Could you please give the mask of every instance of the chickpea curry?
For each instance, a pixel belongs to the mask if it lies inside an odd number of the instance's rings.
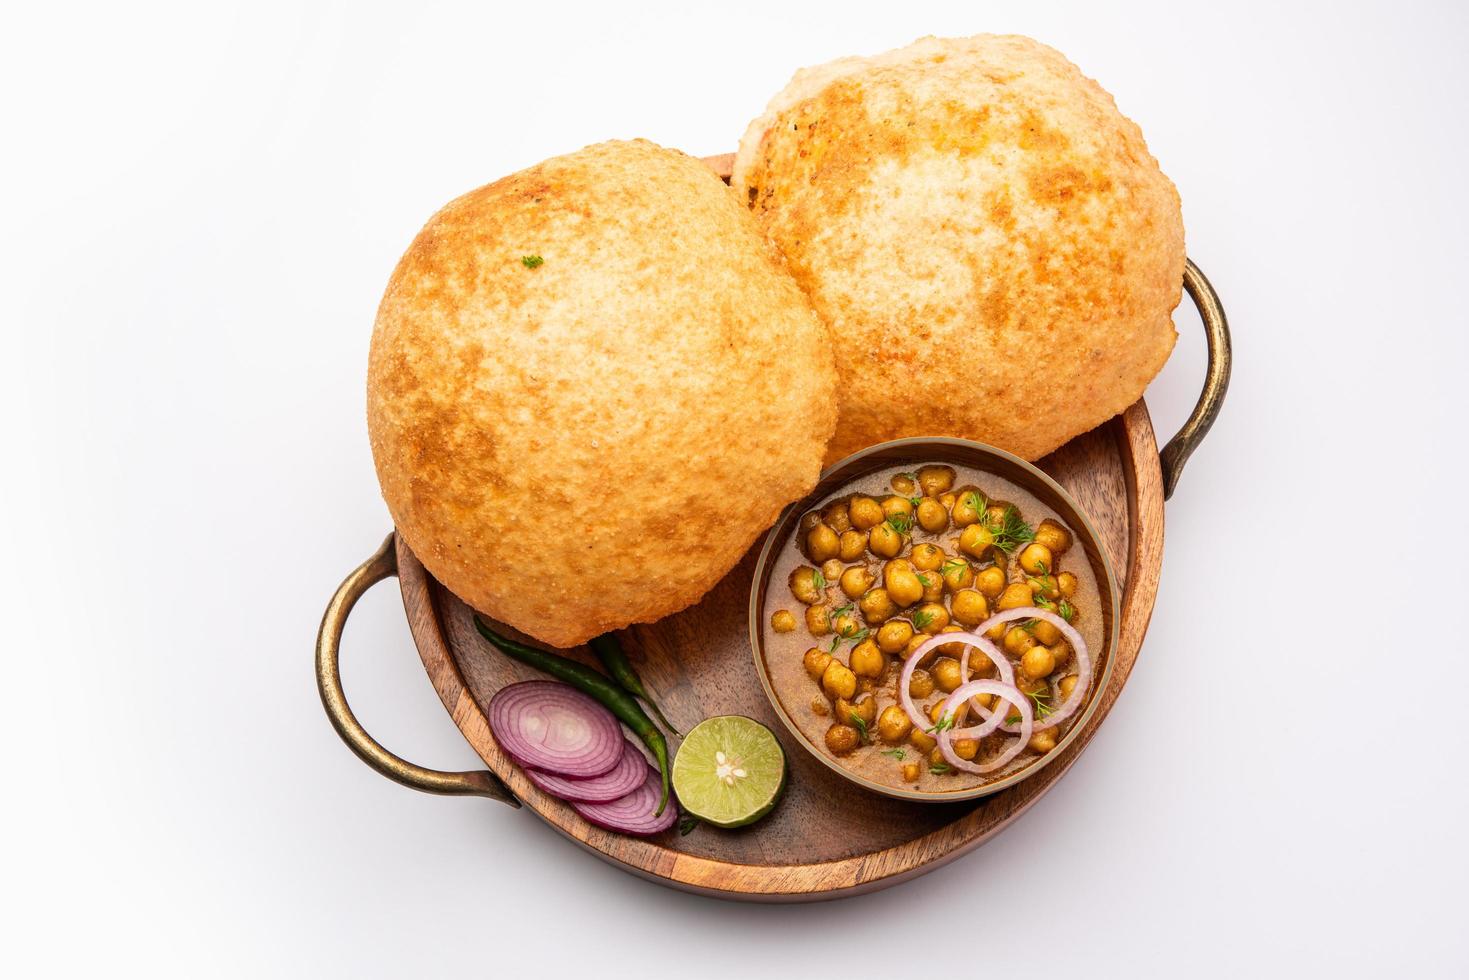
[[[788,715],[814,745],[820,746],[843,767],[873,782],[923,792],[955,792],[1002,777],[1053,751],[1079,715],[1093,668],[1087,648],[1100,649],[1102,621],[1096,576],[1069,528],[1025,489],[992,474],[933,463],[913,470],[885,470],[859,479],[801,520],[774,569],[767,606],[766,659],[772,684]],[[955,643],[936,638],[957,633]]]

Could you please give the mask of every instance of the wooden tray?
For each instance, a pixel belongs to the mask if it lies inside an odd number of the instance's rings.
[[[771,815],[750,829],[726,832],[704,826],[681,838],[675,830],[650,841],[605,832],[586,823],[566,804],[536,789],[498,748],[484,716],[491,696],[506,683],[540,675],[491,651],[473,629],[470,609],[431,577],[395,534],[344,581],[326,610],[317,644],[318,682],[324,706],[339,734],[362,759],[386,776],[413,788],[441,794],[486,796],[528,808],[587,850],[645,878],[687,890],[733,898],[768,901],[810,901],[870,891],[922,874],[986,842],[1041,797],[1075,762],[1110,711],[1130,675],[1145,635],[1155,600],[1163,545],[1164,507],[1187,457],[1212,423],[1224,396],[1229,374],[1229,337],[1222,309],[1206,279],[1190,261],[1184,282],[1209,331],[1210,364],[1204,391],[1194,414],[1160,457],[1147,408],[1141,400],[1120,416],[1064,446],[1038,464],[1070,492],[1095,523],[1123,587],[1121,630],[1114,671],[1093,717],[1061,758],[1014,787],[977,801],[949,804],[912,803],[872,795],[836,776],[801,748],[778,721],[761,688],[751,657],[747,627],[748,596],[759,543],[698,605],[652,625],[635,626],[623,633],[623,642],[643,678],[675,723],[686,727],[709,715],[736,713],[761,719],[783,742],[792,768],[786,796]],[[423,662],[443,704],[490,771],[450,774],[415,766],[385,750],[353,718],[342,691],[337,663],[342,628],[353,604],[374,583],[397,573],[408,619]],[[711,158],[710,164],[727,172],[727,158]]]

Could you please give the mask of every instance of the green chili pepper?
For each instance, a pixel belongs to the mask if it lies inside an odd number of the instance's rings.
[[[573,686],[597,700],[634,731],[649,749],[657,761],[662,783],[662,796],[654,816],[661,814],[666,806],[670,790],[670,769],[666,739],[634,697],[604,675],[577,661],[511,640],[493,631],[476,616],[473,621],[481,635],[508,657],[531,666]]]
[[[681,737],[680,733],[668,720],[659,706],[645,690],[639,677],[627,657],[614,633],[607,633],[592,639],[588,645],[612,677],[620,684],[623,689],[639,698],[647,704],[663,727],[674,734]]]

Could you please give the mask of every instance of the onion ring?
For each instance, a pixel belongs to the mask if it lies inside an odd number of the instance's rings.
[[[991,694],[1015,705],[1021,716],[1018,736],[1004,752],[987,763],[977,764],[961,758],[953,749],[952,738],[956,736],[970,737],[964,733],[943,729],[936,732],[935,737],[942,755],[951,767],[978,774],[985,774],[1004,767],[1026,747],[1032,735],[1033,710],[1026,695],[1013,685],[991,680],[980,679],[964,684],[951,693],[943,704],[943,718],[951,715],[956,708],[977,694]],[[998,717],[1000,712],[996,711],[993,716]]]
[[[999,624],[1024,619],[1040,619],[1056,627],[1072,646],[1076,658],[1077,682],[1070,696],[1044,719],[1034,724],[1034,731],[1041,731],[1055,726],[1070,717],[1084,700],[1092,679],[1092,664],[1088,647],[1081,635],[1063,617],[1039,607],[1028,606],[1009,609],[996,614],[975,628],[975,633],[982,633]],[[997,725],[1001,730],[1012,734],[1018,731],[1017,726],[1002,719]],[[990,720],[991,712],[976,705],[977,713]]]
[[[956,642],[963,643],[966,647],[979,649],[994,661],[1003,681],[1014,686],[1014,675],[1012,666],[991,641],[975,632],[953,632],[936,634],[924,642],[906,659],[898,681],[898,699],[913,724],[923,731],[932,725],[931,720],[917,709],[909,691],[909,685],[918,661],[929,651],[943,645]],[[965,681],[968,676],[968,655],[963,658],[961,667]],[[989,731],[997,726],[990,726]]]

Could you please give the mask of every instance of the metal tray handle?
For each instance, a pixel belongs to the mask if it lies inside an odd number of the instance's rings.
[[[1186,260],[1184,287],[1198,310],[1206,331],[1208,347],[1208,365],[1203,389],[1194,410],[1178,433],[1170,440],[1160,453],[1165,501],[1171,498],[1188,458],[1211,428],[1220,411],[1229,385],[1232,363],[1231,339],[1227,321],[1220,299],[1205,275],[1192,260]]]
[[[375,584],[397,574],[395,535],[390,533],[380,548],[368,559],[346,577],[333,596],[324,614],[316,645],[316,676],[322,703],[334,728],[349,748],[370,767],[384,776],[410,788],[433,794],[480,796],[498,800],[516,807],[521,805],[497,776],[488,771],[445,772],[414,765],[392,753],[371,737],[354,716],[345,698],[339,670],[339,650],[345,623],[358,599]]]

